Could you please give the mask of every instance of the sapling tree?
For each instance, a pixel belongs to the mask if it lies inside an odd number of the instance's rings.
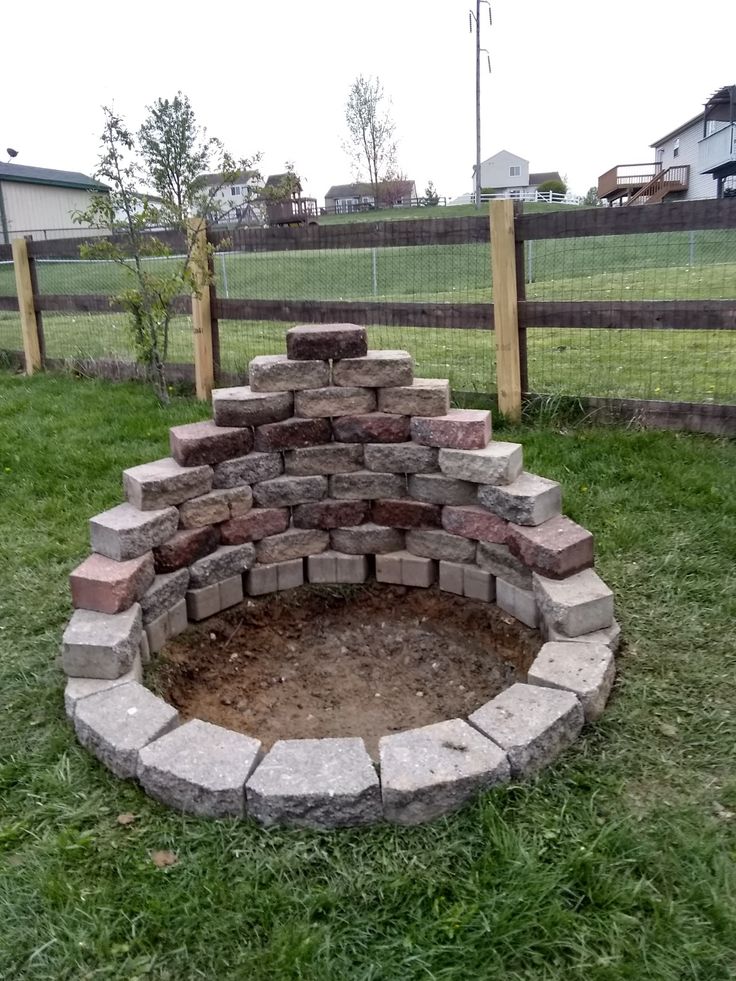
[[[198,127],[188,99],[179,93],[174,100],[156,100],[136,138],[121,116],[109,107],[103,107],[104,122],[99,163],[95,175],[109,190],[93,194],[87,208],[74,214],[76,222],[108,234],[79,247],[82,258],[106,259],[119,265],[125,271],[126,285],[111,299],[128,312],[137,359],[143,364],[160,402],[168,402],[166,368],[176,297],[198,293],[210,283],[209,272],[195,268],[192,259],[194,240],[188,233],[188,221],[193,217],[207,217],[217,210],[216,199],[221,188],[240,180],[244,170],[252,179],[261,177],[250,169],[258,158],[237,161],[215,140]],[[162,231],[184,233],[173,237],[184,244],[175,256]],[[216,177],[203,178],[214,165],[217,169]]]
[[[367,172],[368,182],[374,187],[374,196],[378,205],[379,184],[396,169],[396,143],[394,137],[395,127],[380,79],[359,75],[352,84],[346,106],[346,121],[350,138],[345,145],[346,150],[353,159],[357,176]]]

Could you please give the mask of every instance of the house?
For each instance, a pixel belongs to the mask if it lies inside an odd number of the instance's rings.
[[[7,245],[13,238],[27,236],[38,239],[47,239],[89,236],[90,230],[74,224],[72,214],[88,208],[92,193],[109,192],[105,185],[80,173],[0,162],[0,242]]]
[[[736,85],[721,87],[709,98],[701,112],[651,144],[655,159],[645,164],[618,165],[599,177],[598,196],[610,204],[641,204],[656,203],[666,200],[692,200],[724,197],[736,186]]]
[[[506,150],[502,150],[481,162],[481,187],[496,195],[514,198],[527,198],[535,195],[539,187],[550,180],[563,181],[558,172],[529,172],[529,161]],[[475,184],[475,166],[473,172],[473,184]]]
[[[198,179],[204,189],[207,189],[211,197],[210,219],[216,222],[244,222],[248,224],[262,225],[265,220],[258,207],[254,207],[253,202],[260,188],[260,174],[256,171],[241,171],[233,182],[223,183],[222,173],[204,174]]]
[[[269,225],[286,225],[295,226],[305,224],[317,224],[317,202],[315,198],[302,197],[302,186],[300,178],[292,171],[268,176],[262,193]]]
[[[349,213],[370,210],[375,208],[410,207],[417,197],[415,182],[411,180],[398,179],[381,181],[377,186],[371,183],[363,182],[341,185],[334,185],[325,193],[325,213]]]

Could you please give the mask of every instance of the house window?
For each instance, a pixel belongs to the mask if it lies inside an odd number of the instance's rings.
[[[673,150],[673,157],[678,157],[679,155],[680,143],[679,138],[674,141]]]
[[[231,196],[240,196],[241,194],[241,187],[236,185],[235,185],[231,187]]]
[[[509,167],[509,175],[512,177],[516,177],[520,176],[521,172],[520,165],[514,165]]]

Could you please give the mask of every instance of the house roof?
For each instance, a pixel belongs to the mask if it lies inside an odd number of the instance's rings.
[[[505,149],[503,149],[482,161],[481,165],[488,163],[500,156],[512,157],[527,164],[529,163],[528,159]]]
[[[222,173],[202,174],[197,180],[203,184],[211,186],[217,186],[223,183]],[[246,183],[251,179],[259,176],[257,171],[244,170],[239,173],[233,183],[240,181]]]
[[[109,191],[107,186],[81,173],[6,163],[0,163],[0,181],[15,182],[96,191]]]
[[[356,183],[341,185],[334,185],[325,193],[325,198],[337,198],[358,195],[371,195],[374,191],[374,184],[366,182],[354,182]],[[379,194],[381,189],[389,187],[402,195],[410,194],[415,185],[414,180],[399,180],[395,181],[382,181],[378,183]]]
[[[552,180],[560,181],[562,180],[559,172],[553,171],[555,172],[547,172],[529,173],[529,185],[539,185]]]

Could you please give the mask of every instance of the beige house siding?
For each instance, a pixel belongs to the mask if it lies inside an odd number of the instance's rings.
[[[665,169],[672,166],[690,165],[688,190],[678,199],[689,200],[715,198],[717,193],[717,183],[711,174],[700,174],[698,168],[698,142],[703,139],[703,122],[701,117],[689,126],[659,143],[654,145],[656,161]],[[718,122],[711,127],[712,132],[727,124]],[[679,151],[675,157],[675,148]]]
[[[34,239],[51,239],[69,237],[87,237],[91,234],[104,234],[74,224],[71,217],[73,212],[86,209],[90,203],[91,193],[85,190],[10,181],[0,181],[0,187],[4,201],[9,238],[32,234]]]
[[[523,188],[529,186],[529,161],[507,151],[503,150],[481,163],[481,187],[502,189],[509,188]],[[511,174],[512,167],[519,170],[518,174]]]

